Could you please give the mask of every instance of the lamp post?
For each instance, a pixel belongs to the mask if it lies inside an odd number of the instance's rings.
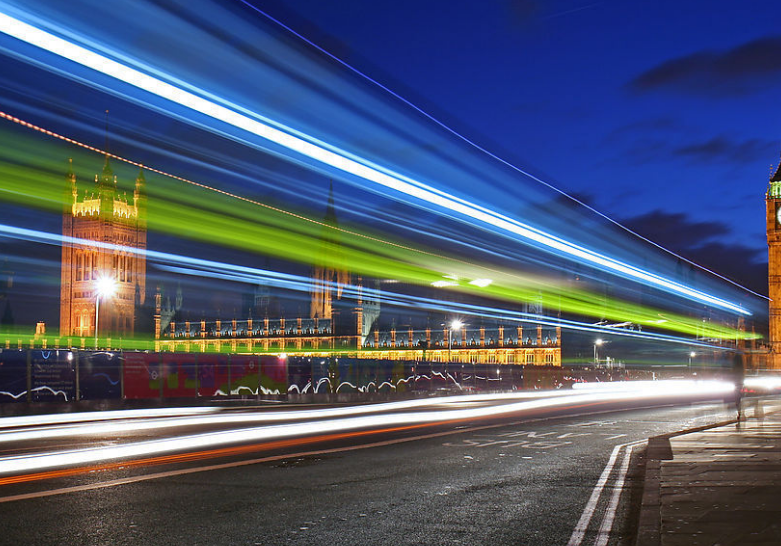
[[[595,367],[598,366],[598,347],[602,345],[604,341],[600,338],[599,338],[595,340],[594,345],[594,363]]]
[[[692,352],[689,353],[688,364],[688,368],[690,372],[691,370],[692,359],[695,357],[696,357],[696,353],[692,351]]]
[[[452,354],[452,333],[454,329],[459,329],[463,327],[463,322],[457,319],[450,322],[448,333],[448,361],[451,361],[452,357],[451,352]]]
[[[114,295],[116,288],[116,284],[113,278],[107,277],[101,277],[97,279],[95,286],[96,294],[95,332],[95,349],[98,350],[98,337],[99,315],[99,306],[101,297],[106,298]]]

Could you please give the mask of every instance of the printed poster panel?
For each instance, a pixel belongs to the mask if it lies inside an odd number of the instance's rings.
[[[259,375],[260,357],[255,355],[231,355],[231,384],[230,393],[233,395],[258,395]]]
[[[311,391],[311,383],[313,368],[312,363],[313,359],[310,357],[288,357],[287,361],[288,377],[288,392],[295,393],[303,393]]]
[[[123,355],[119,353],[102,351],[93,353],[77,352],[79,371],[80,398],[88,400],[107,399],[118,399],[121,394],[121,376]]]
[[[160,353],[162,363],[163,377],[163,396],[167,398],[196,397],[196,371],[197,369],[196,354],[170,353]]]
[[[260,356],[261,376],[261,394],[268,395],[283,395],[287,393],[288,387],[288,359],[275,356]]]
[[[75,381],[75,366],[73,354],[69,351],[63,350],[32,350],[31,354],[32,372],[32,398],[34,402],[55,401],[65,402],[74,400],[76,388]]]
[[[27,391],[27,351],[0,349],[0,403],[25,402]]]
[[[124,395],[126,399],[136,399],[157,398],[161,396],[161,382],[159,374],[160,368],[160,355],[157,353],[127,352],[123,354],[125,359],[123,379],[124,383]]]
[[[207,354],[198,354],[198,369],[199,383],[198,390],[199,396],[209,397],[218,396],[227,396],[228,392],[229,366],[229,356],[221,354]]]

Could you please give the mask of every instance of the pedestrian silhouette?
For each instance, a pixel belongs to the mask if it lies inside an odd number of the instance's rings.
[[[735,385],[734,398],[735,407],[737,415],[737,421],[739,426],[742,416],[742,398],[744,383],[744,375],[743,354],[737,349],[733,355],[732,366],[732,379]]]

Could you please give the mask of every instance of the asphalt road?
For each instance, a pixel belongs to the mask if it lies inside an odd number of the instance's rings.
[[[271,450],[215,458],[113,466],[99,470],[0,486],[0,544],[203,544],[275,545],[456,544],[516,545],[630,544],[634,527],[631,517],[642,487],[642,444],[635,449],[631,458],[616,448],[648,437],[729,419],[733,413],[721,404],[655,408],[531,420],[511,417],[373,434],[368,437],[339,438],[306,445],[280,445]],[[607,465],[615,463],[598,503],[589,503]],[[109,446],[117,440],[96,434],[79,442]],[[5,445],[4,455],[31,449],[30,443]],[[50,449],[73,442],[61,438],[36,444]],[[616,514],[608,535],[598,533],[610,513]],[[593,517],[583,527],[584,513],[593,504]],[[161,433],[149,431],[133,435],[153,439]],[[622,485],[621,467],[625,467],[626,479]],[[580,523],[584,533],[572,534]]]

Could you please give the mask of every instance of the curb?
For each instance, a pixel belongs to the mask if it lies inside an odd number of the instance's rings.
[[[646,466],[641,505],[636,534],[635,546],[661,546],[661,474],[662,460],[672,460],[673,456],[670,439],[675,437],[732,424],[737,421],[731,420],[713,424],[711,424],[649,438],[646,450]]]

